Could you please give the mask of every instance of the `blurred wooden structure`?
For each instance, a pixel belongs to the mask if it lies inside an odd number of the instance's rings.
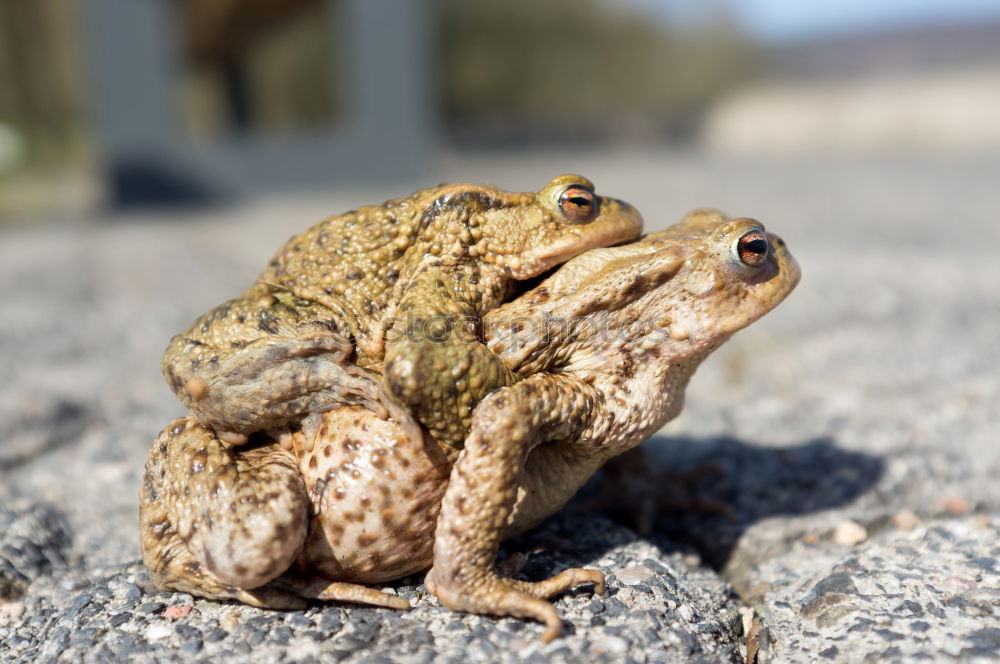
[[[108,0],[90,0],[84,4],[93,92],[94,118],[107,169],[113,202],[124,205],[198,201],[263,189],[311,187],[412,174],[423,166],[433,135],[430,34],[426,3],[420,0]],[[275,133],[257,131],[246,103],[246,77],[239,60],[263,33],[302,10],[321,3],[333,62],[320,63],[331,73],[326,86],[335,91],[337,110],[325,125]],[[198,136],[184,128],[180,78],[190,60],[215,62],[220,68],[226,105],[221,131]]]

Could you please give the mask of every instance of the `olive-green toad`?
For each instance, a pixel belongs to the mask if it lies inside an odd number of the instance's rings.
[[[294,423],[307,414],[347,403],[392,410],[392,404],[409,410],[436,440],[459,446],[467,433],[472,406],[489,391],[512,380],[508,370],[482,343],[478,322],[482,314],[503,302],[513,281],[532,278],[584,251],[633,239],[641,232],[642,216],[628,203],[595,194],[593,183],[579,175],[562,175],[535,193],[512,193],[489,186],[458,184],[420,190],[412,195],[326,219],[288,241],[246,293],[208,312],[171,341],[163,360],[163,372],[174,391],[196,420],[231,444],[244,443],[250,433]],[[373,369],[381,381],[370,381]]]

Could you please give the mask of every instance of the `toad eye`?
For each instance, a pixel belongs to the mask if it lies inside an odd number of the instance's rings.
[[[598,206],[597,198],[592,190],[582,185],[572,185],[565,189],[558,198],[560,208],[565,217],[573,222],[580,223],[592,220],[596,214]]]
[[[766,261],[769,249],[769,245],[765,234],[759,230],[752,230],[740,237],[737,241],[735,249],[740,261],[745,265],[751,267],[758,267]]]

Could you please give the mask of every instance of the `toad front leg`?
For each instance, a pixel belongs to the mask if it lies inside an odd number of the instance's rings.
[[[428,429],[432,438],[457,448],[461,447],[470,427],[473,409],[487,393],[513,382],[510,372],[479,338],[480,312],[501,298],[503,289],[499,282],[493,292],[482,283],[483,277],[475,266],[425,266],[414,279],[401,300],[395,323],[387,336],[384,370],[385,391],[396,399]],[[474,286],[475,295],[466,290]]]
[[[525,479],[525,467],[529,454],[539,445],[552,440],[574,440],[587,426],[588,416],[596,407],[597,394],[590,386],[572,378],[556,375],[536,374],[515,385],[491,394],[476,409],[470,434],[454,469],[443,501],[436,532],[433,566],[426,578],[427,587],[448,608],[476,613],[534,618],[548,626],[541,639],[550,641],[560,634],[562,624],[553,606],[545,600],[579,584],[592,583],[598,595],[604,593],[604,576],[599,570],[572,568],[542,582],[530,583],[501,577],[494,568],[498,547]]]
[[[339,404],[361,403],[378,412],[381,400],[377,381],[351,357],[354,350],[342,321],[346,318],[321,305],[298,298],[287,292],[260,284],[240,298],[225,303],[199,318],[188,331],[173,338],[164,356],[162,369],[174,392],[200,423],[214,430],[225,443],[238,444],[245,442],[249,433],[278,426],[311,412]]]

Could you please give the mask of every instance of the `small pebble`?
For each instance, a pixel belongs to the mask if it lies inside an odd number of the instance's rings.
[[[19,601],[12,602],[6,602],[0,603],[0,627],[19,618],[23,615],[25,608],[23,603]]]
[[[942,505],[948,513],[956,516],[966,514],[970,509],[970,502],[958,496],[947,496],[942,501]]]
[[[843,546],[854,546],[866,540],[868,536],[866,529],[856,522],[849,520],[844,520],[836,528],[833,535],[833,539],[836,544]]]
[[[188,605],[174,605],[167,607],[163,614],[163,618],[170,620],[178,620],[187,617],[191,612],[194,606]]]
[[[638,567],[620,568],[613,570],[614,575],[624,584],[629,585],[635,585],[641,583],[654,574],[647,568],[639,565]]]
[[[616,655],[622,655],[626,653],[628,649],[628,642],[622,638],[614,636],[609,636],[600,644],[606,652]]]
[[[220,626],[225,629],[230,630],[234,629],[238,624],[239,620],[238,620],[241,615],[239,611],[231,611],[220,620]]]
[[[692,622],[694,614],[693,609],[689,605],[685,604],[681,604],[677,609],[677,613],[681,619],[687,622]]]
[[[915,513],[908,509],[902,509],[893,516],[893,523],[898,530],[909,531],[916,527],[919,523],[919,519]]]
[[[145,632],[145,638],[151,642],[159,640],[170,636],[174,631],[168,626],[159,622],[151,625]]]

